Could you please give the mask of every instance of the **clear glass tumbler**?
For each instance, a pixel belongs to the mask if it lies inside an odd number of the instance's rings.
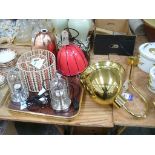
[[[56,74],[55,78],[54,79],[50,81],[50,91],[51,101],[51,105],[53,109],[53,110],[58,111],[68,111],[69,108],[71,103],[71,100],[69,96],[69,92],[68,83],[64,77],[63,79],[63,76]]]

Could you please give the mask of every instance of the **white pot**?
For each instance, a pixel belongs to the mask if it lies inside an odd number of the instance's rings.
[[[150,69],[149,76],[148,87],[151,92],[155,93],[155,66],[154,66]]]
[[[52,19],[52,23],[55,29],[55,31],[57,35],[61,35],[61,33],[64,29],[68,27],[68,19]]]
[[[68,27],[76,30],[80,33],[79,34],[76,39],[80,40],[82,43],[85,43],[87,39],[89,31],[92,29],[92,20],[88,19],[69,19],[68,23]],[[71,34],[73,37],[77,35],[77,33],[75,31],[71,30],[69,30]]]
[[[139,51],[140,55],[139,58],[139,62],[138,67],[143,71],[147,73],[149,73],[150,69],[155,65],[155,42],[151,42],[153,43],[145,43],[141,45],[140,44]]]

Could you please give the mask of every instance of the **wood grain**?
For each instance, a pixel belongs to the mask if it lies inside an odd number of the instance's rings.
[[[67,125],[78,126],[97,127],[113,127],[112,112],[112,107],[110,106],[104,107],[93,102],[91,98],[90,98],[88,94],[85,94],[83,100],[80,114],[74,119],[70,121],[66,121],[58,119],[55,119],[51,117],[47,116],[37,116],[30,114],[26,114],[10,111],[9,110],[7,107],[9,102],[10,102],[10,98],[9,95],[6,101],[0,109],[0,119],[16,121],[28,122],[32,122],[50,124]]]
[[[133,71],[133,82],[135,86],[139,89],[149,102],[149,111],[146,119],[136,119],[130,115],[125,111],[122,109],[118,109],[115,107],[113,107],[113,117],[114,125],[127,126],[147,127],[155,127],[155,106],[153,103],[155,100],[155,94],[151,93],[148,89],[147,87],[148,79],[148,74],[147,74],[142,71],[137,67],[135,67]],[[127,57],[123,56],[109,55],[109,59],[108,56],[102,56],[96,55],[94,56],[92,52],[91,57],[92,63],[95,62],[102,60],[108,60],[108,59],[122,64],[126,71],[126,77],[127,79],[130,67],[130,66],[127,65]],[[137,94],[131,89],[130,90],[132,94],[133,92],[134,97],[134,101],[127,104],[128,107],[135,112],[139,113],[144,110],[144,105]],[[138,53],[138,49],[141,44],[147,42],[147,38],[144,36],[139,36],[136,38],[136,42],[134,50],[135,55],[139,54]]]
[[[7,84],[3,87],[1,88],[0,89],[0,108],[2,106],[5,101],[9,91],[9,88]]]
[[[147,85],[147,74],[143,72],[137,67],[135,67],[133,73],[133,81],[134,83],[146,97],[149,102],[149,106],[150,106],[148,115],[146,119],[135,119],[122,109],[118,109],[114,107],[112,112],[112,106],[104,106],[96,104],[89,96],[87,93],[85,93],[82,104],[81,112],[78,117],[71,121],[66,121],[56,120],[52,118],[47,117],[33,116],[28,114],[22,114],[14,112],[10,112],[7,108],[7,103],[6,101],[0,109],[0,118],[2,119],[27,122],[34,122],[51,124],[68,125],[78,126],[99,127],[113,127],[113,125],[128,126],[152,127],[155,127],[155,108],[153,104],[153,102],[155,99],[155,94],[152,93],[148,90]],[[138,112],[140,112],[144,108],[142,103],[138,96],[134,94],[134,100],[135,101],[130,104],[128,104],[129,108]],[[129,66],[127,66],[127,57],[110,55],[109,58],[111,60],[121,63],[124,67],[126,71],[127,75],[128,75],[129,70]],[[104,56],[94,55],[92,51],[91,56],[91,60],[90,64],[97,62],[97,61],[108,60],[108,57],[107,55]],[[142,36],[143,37],[137,37],[136,42],[135,51],[135,55],[138,51],[138,48],[140,44],[147,42],[146,38]],[[32,49],[29,47],[17,47],[13,46],[14,49],[16,49],[17,53],[21,54]]]
[[[126,112],[122,109],[113,108],[113,120],[115,125],[126,126],[145,127],[155,127],[155,105],[154,107],[153,102],[155,99],[155,94],[152,93],[148,90],[147,85],[148,79],[148,75],[142,71],[137,67],[135,67],[133,73],[133,77],[132,75],[134,85],[139,89],[149,102],[149,111],[147,116],[146,119],[136,119],[131,116]],[[139,111],[144,110],[143,102],[140,100],[139,96],[138,96],[134,94],[134,103],[133,101],[131,105],[128,105],[132,110],[136,112],[141,112]],[[139,46],[144,43],[147,42],[147,38],[144,36],[139,36],[136,38],[136,42],[134,50],[135,55],[137,55]],[[117,60],[123,64],[126,64],[126,58],[122,58]],[[125,68],[127,73],[129,72],[130,67],[126,65],[124,65]]]
[[[82,103],[81,111],[79,115],[77,117],[70,121],[66,121],[58,119],[53,118],[48,116],[37,116],[30,114],[24,114],[16,112],[10,111],[9,110],[7,107],[9,102],[10,102],[10,97],[8,97],[6,101],[0,109],[0,119],[16,121],[28,122],[32,122],[49,124],[68,125],[77,126],[96,127],[113,127],[112,108],[112,106],[102,106],[95,103],[89,96],[86,92],[85,92]],[[14,45],[10,46],[4,45],[4,47],[10,47],[15,50],[16,50],[19,55],[31,50],[31,47],[27,47],[15,46]],[[92,63],[103,60],[103,59],[107,59],[107,56],[93,56],[93,52],[91,55],[91,62],[89,63]]]
[[[137,67],[135,67],[133,71],[133,73],[132,80],[134,84],[145,97],[148,101],[149,105],[149,111],[147,117],[144,119],[137,119],[131,116],[126,112],[122,109],[118,109],[114,108],[113,111],[113,115],[114,123],[115,125],[126,126],[131,126],[148,127],[155,127],[155,106],[153,105],[153,101],[155,101],[155,94],[154,94],[148,90],[147,86],[148,82],[148,74],[147,74],[142,71]],[[143,103],[139,96],[132,90],[134,89],[130,89],[130,92],[134,95],[134,99],[132,103],[131,101],[127,106],[135,112],[139,113],[146,109],[143,108],[145,108]],[[125,64],[126,58],[121,58],[120,62],[124,64]],[[124,66],[127,72],[129,72],[129,67],[125,65]]]

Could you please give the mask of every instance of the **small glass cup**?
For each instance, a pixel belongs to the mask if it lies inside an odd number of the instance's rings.
[[[57,73],[56,74],[56,75],[54,79],[50,81],[50,91],[51,101],[51,105],[53,109],[54,110],[59,112],[60,111],[68,111],[69,108],[71,103],[71,100],[69,96],[69,90],[67,81],[64,77]]]
[[[11,98],[12,102],[17,104],[20,105],[25,102],[26,102],[27,99],[29,94],[28,95],[28,90],[22,81],[21,81],[18,70],[17,68],[14,68],[10,70],[7,76],[7,80],[9,85],[9,87],[11,91]]]

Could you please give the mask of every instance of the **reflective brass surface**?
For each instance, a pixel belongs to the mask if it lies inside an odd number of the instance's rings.
[[[132,70],[134,65],[137,65],[138,59],[135,57],[129,57],[128,62],[131,66],[128,80],[130,85],[143,101],[146,107],[145,111],[141,114],[136,114],[126,107],[127,100],[119,94],[121,94],[122,83],[124,82],[125,72],[124,67],[119,64],[111,61],[103,61],[90,65],[81,75],[81,82],[85,88],[86,88],[90,95],[94,100],[96,102],[100,104],[111,104],[113,103],[116,107],[121,108],[121,107],[131,115],[135,117],[136,118],[145,118],[148,111],[148,103],[144,96],[140,93],[140,92],[132,83],[131,76]]]
[[[119,94],[122,87],[122,83],[124,78],[125,72],[124,68],[119,64],[111,61],[103,61],[96,63],[89,66],[81,75],[81,81],[85,88],[87,89],[91,96],[95,101],[96,102],[100,104],[112,104],[114,101],[117,95]]]

